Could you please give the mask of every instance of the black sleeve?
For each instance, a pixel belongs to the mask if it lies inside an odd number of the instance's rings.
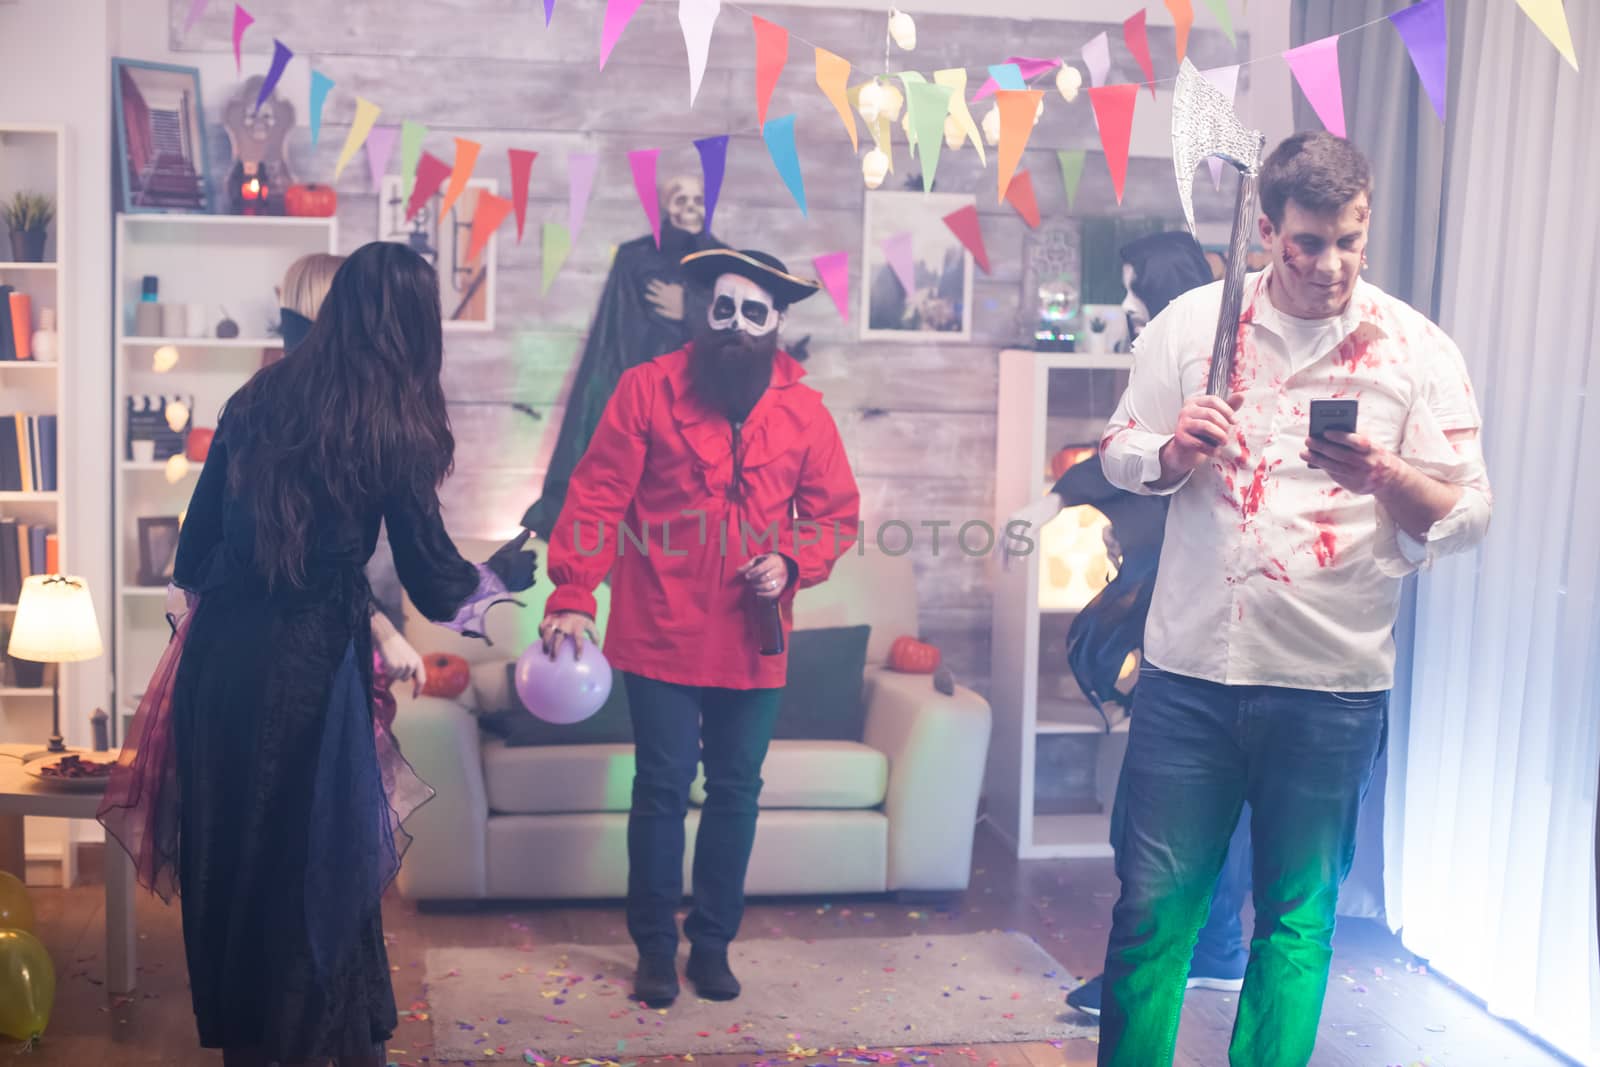
[[[397,572],[401,583],[412,602],[425,617],[436,622],[449,621],[478,589],[479,573],[476,567],[461,556],[445,530],[435,498],[425,510],[406,494],[390,495],[384,504],[384,517]]]

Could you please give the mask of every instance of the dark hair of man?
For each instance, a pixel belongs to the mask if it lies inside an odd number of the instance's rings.
[[[1364,195],[1370,208],[1373,190],[1370,166],[1363,154],[1350,142],[1325,131],[1295,133],[1276,147],[1263,166],[1259,185],[1261,208],[1275,228],[1282,226],[1286,207],[1290,199],[1305,210],[1319,215],[1336,214],[1349,203]]]

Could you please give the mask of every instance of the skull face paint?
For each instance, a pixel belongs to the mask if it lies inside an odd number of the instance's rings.
[[[705,217],[704,188],[702,180],[695,176],[684,175],[671,178],[661,187],[660,206],[663,213],[675,228],[690,234],[698,234],[704,229]]]
[[[752,281],[737,274],[725,274],[717,279],[708,311],[708,324],[716,331],[738,330],[752,337],[762,337],[778,329],[784,316],[776,309],[773,296]]]

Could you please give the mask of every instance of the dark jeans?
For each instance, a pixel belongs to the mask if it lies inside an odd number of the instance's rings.
[[[629,882],[626,912],[629,932],[641,955],[675,955],[678,939],[675,912],[683,897],[682,871],[689,792],[701,761],[705,767],[706,795],[696,840],[693,873],[693,905],[683,931],[693,946],[723,951],[738,933],[744,909],[744,882],[756,828],[762,768],[780,707],[781,689],[737,690],[676,685],[624,673],[633,725],[636,767],[628,829]]]
[[[1189,960],[1243,806],[1251,807],[1256,923],[1230,1051],[1234,1067],[1294,1067],[1310,1061],[1327,982],[1338,889],[1351,866],[1360,804],[1387,735],[1387,692],[1348,694],[1264,687],[1228,687],[1146,668],[1138,685],[1120,791],[1123,804],[1115,864],[1122,884],[1108,947],[1098,1063],[1103,1067],[1159,1067],[1172,1062]]]

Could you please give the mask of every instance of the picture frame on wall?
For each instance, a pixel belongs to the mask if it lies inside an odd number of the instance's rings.
[[[498,194],[498,182],[492,179],[471,179],[441,225],[438,213],[443,206],[443,189],[435,193],[408,222],[406,215],[407,202],[401,176],[389,175],[383,177],[379,199],[378,238],[406,244],[430,262],[439,275],[442,322],[444,331],[491,332],[495,328],[497,233],[490,237],[487,246],[476,261],[466,262],[479,193]]]
[[[138,522],[138,549],[139,553],[138,582],[143,587],[164,586],[172,580],[182,523],[177,516],[165,517],[139,517]]]
[[[114,163],[117,205],[126,213],[211,213],[212,203],[199,70],[195,68],[120,58],[113,59],[113,121],[116,131],[116,159]]]
[[[947,215],[973,202],[970,195],[875,190],[866,196],[859,338],[863,340],[924,341],[970,341],[972,334],[974,259],[944,220]],[[912,291],[908,293],[885,244],[896,239],[902,246],[909,234]]]

